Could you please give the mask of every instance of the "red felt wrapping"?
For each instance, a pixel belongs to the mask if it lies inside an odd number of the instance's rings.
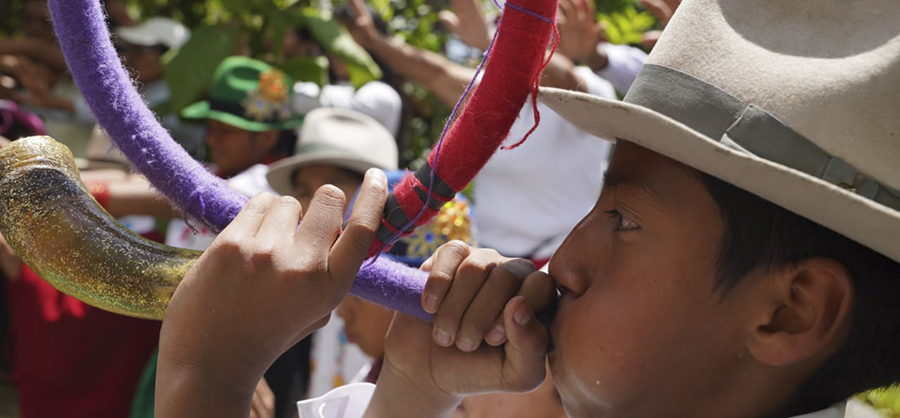
[[[493,47],[480,82],[448,132],[441,147],[433,150],[428,159],[429,164],[440,178],[455,190],[460,191],[467,186],[508,136],[509,131],[533,88],[542,66],[550,39],[557,6],[557,0],[512,0],[507,2]],[[409,173],[404,180],[394,188],[393,193],[409,219],[415,219],[415,226],[426,224],[436,212],[428,207],[422,212],[424,204],[415,191],[416,182]],[[379,252],[387,243],[376,240],[370,250],[370,256]],[[383,219],[381,229],[391,229],[387,221]],[[521,9],[549,19],[543,20]],[[411,227],[403,235],[413,232]],[[425,184],[424,189],[426,194],[429,186]]]
[[[551,24],[508,6],[504,11],[498,34],[482,80],[464,109],[451,128],[440,151],[436,174],[457,191],[461,190],[469,183],[502,143],[532,90],[534,81],[543,62],[551,31]],[[536,12],[553,19],[556,5],[556,1],[524,0],[511,3]],[[436,152],[432,152],[427,161],[434,168]],[[543,11],[535,10],[538,5],[552,8]]]

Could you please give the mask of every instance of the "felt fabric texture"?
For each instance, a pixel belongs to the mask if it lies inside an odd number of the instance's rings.
[[[247,199],[226,186],[224,182],[208,172],[179,146],[158,123],[133,86],[111,43],[100,3],[96,0],[50,0],[48,4],[58,37],[72,75],[98,120],[118,147],[132,162],[137,170],[146,176],[154,185],[188,214],[201,220],[217,230],[224,229],[242,208]],[[423,272],[380,257],[362,269],[350,293],[386,307],[423,319],[431,318],[422,310],[420,299],[426,276]]]
[[[505,140],[511,127],[534,87],[544,62],[544,56],[553,30],[557,1],[515,0],[507,3],[502,15],[482,79],[444,139],[432,151],[428,159],[428,166],[433,167],[434,174],[458,192],[465,188]],[[429,184],[424,184],[412,175],[408,175],[395,188],[393,193],[410,223],[406,225],[392,225],[385,216],[382,221],[380,237],[385,235],[383,231],[399,232],[400,236],[408,236],[416,226],[427,224],[438,211],[425,204],[429,197]],[[442,197],[431,190],[430,199],[445,202],[450,198]],[[382,249],[373,246],[370,256]],[[392,243],[376,240],[375,244],[389,245]]]
[[[247,199],[231,190],[219,179],[210,174],[174,142],[143,102],[121,64],[111,43],[101,6],[97,0],[49,0],[48,4],[58,37],[72,75],[96,117],[115,143],[141,173],[184,211],[217,230],[224,229],[241,209]],[[552,25],[522,10],[528,10],[552,20],[556,9],[556,1],[518,0],[515,8],[507,8],[498,32],[495,48],[482,81],[448,135],[443,147],[436,149],[429,161],[436,173],[456,190],[462,190],[502,143],[532,88],[548,42]],[[382,257],[363,265],[351,290],[352,294],[406,314],[425,319],[431,318],[421,308],[420,298],[426,274]],[[394,193],[417,196],[411,181],[405,181],[405,191],[395,189]],[[418,223],[426,223],[431,217],[421,216]],[[382,247],[377,240],[372,246]]]
[[[92,0],[49,1],[48,4],[60,44],[73,77],[95,116],[117,146],[133,164],[136,170],[143,174],[164,194],[185,211],[217,230],[223,229],[239,211],[246,199],[230,189],[220,180],[191,158],[185,150],[172,140],[167,131],[159,124],[134,87],[111,42],[100,2]]]

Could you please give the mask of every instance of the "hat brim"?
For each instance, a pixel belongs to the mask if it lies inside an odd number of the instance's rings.
[[[267,180],[272,189],[282,195],[292,195],[294,190],[293,183],[293,177],[296,170],[311,164],[320,164],[338,167],[356,172],[362,175],[370,168],[389,169],[379,166],[375,163],[357,158],[348,157],[348,152],[343,152],[339,150],[329,150],[327,151],[297,155],[278,161],[270,166],[267,175]]]
[[[298,127],[304,122],[301,116],[277,123],[260,122],[246,119],[234,114],[210,108],[210,103],[207,101],[201,101],[192,104],[184,108],[181,112],[182,117],[188,119],[211,119],[246,130],[256,132],[262,132],[274,130],[283,130],[292,129]]]
[[[900,212],[889,208],[819,179],[790,168],[729,147],[707,137],[679,122],[664,115],[644,107],[624,102],[606,99],[582,93],[551,88],[541,88],[539,97],[541,101],[576,127],[601,138],[626,140],[697,169],[750,192],[833,230],[866,246],[900,263],[900,246],[896,245],[896,237],[900,235]]]

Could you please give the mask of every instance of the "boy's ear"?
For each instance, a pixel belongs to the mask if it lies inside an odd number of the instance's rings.
[[[773,272],[774,277],[764,287],[767,294],[761,301],[759,321],[747,345],[750,354],[760,363],[776,367],[785,366],[816,357],[829,356],[840,347],[849,329],[854,298],[853,282],[849,272],[842,264],[833,259],[822,257],[813,257]]]

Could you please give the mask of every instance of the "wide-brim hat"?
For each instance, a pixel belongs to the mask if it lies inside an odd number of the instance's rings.
[[[337,108],[319,108],[307,113],[304,123],[299,133],[294,155],[271,165],[267,177],[270,186],[277,192],[284,195],[290,195],[293,191],[293,181],[294,173],[303,166],[314,164],[330,165],[363,174],[370,168],[378,168],[384,170],[396,170],[398,165],[398,151],[396,141],[387,129],[372,117],[353,110]]]
[[[895,0],[806,0],[784,1],[754,0],[686,0],[676,12],[623,103],[569,91],[541,89],[540,99],[574,125],[599,137],[625,140],[674,159],[737,186],[848,237],[896,261],[900,261],[900,91],[900,3]]]
[[[217,68],[213,76],[208,100],[200,101],[182,109],[181,116],[190,119],[211,119],[254,132],[262,132],[274,130],[286,130],[298,127],[302,124],[304,118],[293,110],[293,79],[280,70],[262,61],[242,56],[234,56],[225,59]]]

